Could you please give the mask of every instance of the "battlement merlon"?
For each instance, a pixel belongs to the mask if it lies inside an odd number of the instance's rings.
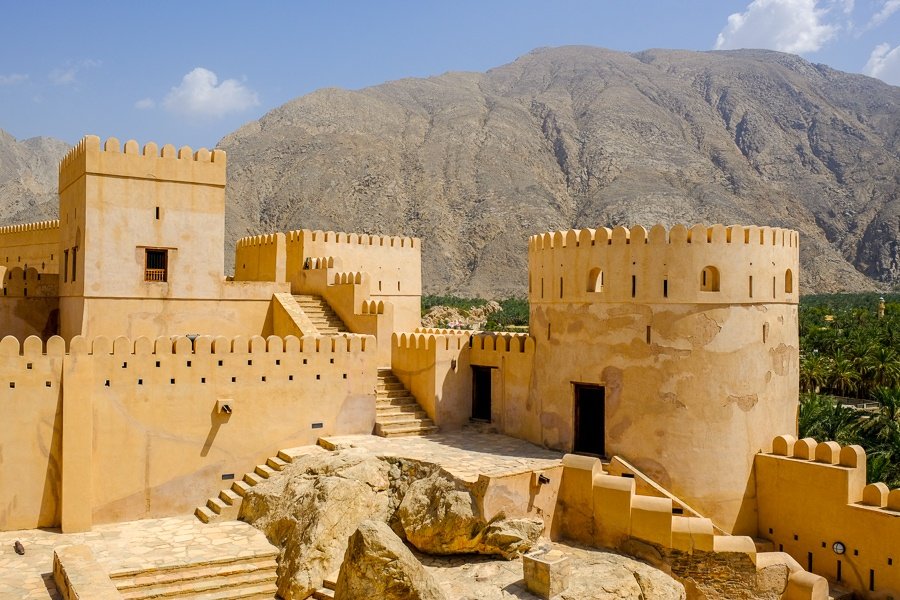
[[[85,174],[106,175],[156,181],[169,181],[221,187],[225,187],[227,158],[225,151],[217,149],[210,151],[205,148],[194,151],[187,145],[177,150],[172,144],[164,145],[161,149],[153,142],[146,143],[142,150],[136,141],[130,140],[122,146],[117,138],[111,137],[102,145],[99,136],[87,135],[61,161],[59,167],[59,191],[61,192]]]

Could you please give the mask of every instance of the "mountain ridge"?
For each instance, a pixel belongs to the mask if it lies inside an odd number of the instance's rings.
[[[427,293],[498,296],[525,292],[528,235],[549,230],[639,224],[740,223],[789,227],[801,231],[801,289],[804,293],[885,288],[900,283],[898,259],[900,216],[900,89],[861,75],[847,74],[793,55],[761,50],[693,51],[651,49],[632,53],[577,46],[538,49],[485,72],[450,72],[427,78],[405,78],[358,90],[324,88],[292,100],[225,136],[218,145],[229,153],[226,223],[229,262],[234,241],[245,235],[302,228],[416,236],[423,239],[423,279]]]

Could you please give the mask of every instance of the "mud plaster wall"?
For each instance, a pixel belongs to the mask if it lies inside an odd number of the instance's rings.
[[[620,455],[729,532],[752,534],[756,532],[753,468],[753,455],[768,448],[775,434],[795,431],[798,387],[798,337],[796,305],[786,304],[719,306],[632,304],[532,304],[531,330],[536,342],[534,369],[529,401],[539,406],[541,444],[570,452],[574,442],[574,382],[605,386],[605,435],[607,456]]]

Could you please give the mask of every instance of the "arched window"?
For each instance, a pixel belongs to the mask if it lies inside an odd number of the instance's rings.
[[[602,292],[604,283],[604,275],[602,270],[598,268],[593,268],[589,273],[587,288],[587,292]]]
[[[705,266],[701,273],[701,291],[714,291],[716,292],[720,290],[720,283],[719,272],[717,268],[713,266]]]
[[[791,269],[787,269],[785,273],[785,294],[789,294],[793,293],[793,275]]]

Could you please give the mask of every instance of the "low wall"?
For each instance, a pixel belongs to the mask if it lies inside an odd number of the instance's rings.
[[[810,438],[798,440],[788,435],[775,438],[772,452],[756,455],[755,464],[759,510],[759,535],[770,540],[806,568],[853,589],[862,598],[900,597],[900,489],[890,490],[882,483],[866,484],[866,455],[860,446],[842,446],[834,442],[818,443]],[[840,542],[844,548],[842,555],[836,552],[834,544]]]
[[[757,553],[753,540],[746,536],[716,535],[711,519],[673,515],[673,503],[670,498],[638,495],[634,478],[613,476],[605,472],[599,459],[569,454],[563,457],[563,470],[552,532],[553,538],[571,540],[590,546],[616,549],[642,559],[668,571],[685,584],[689,598],[763,599],[770,598],[828,600],[828,584],[823,578],[806,572],[793,560],[774,553]]]

